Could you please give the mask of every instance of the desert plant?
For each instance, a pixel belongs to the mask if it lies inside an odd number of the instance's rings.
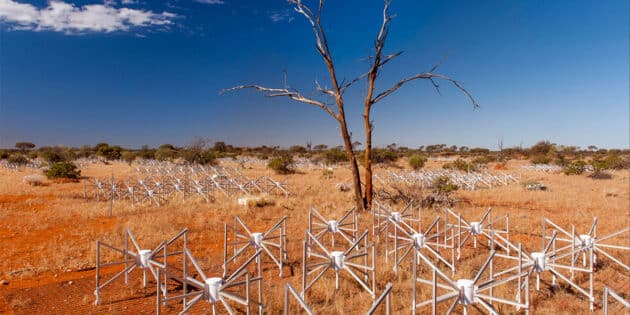
[[[586,167],[586,163],[582,160],[577,160],[575,161],[570,162],[565,166],[564,173],[567,175],[579,175],[583,173],[585,171]]]
[[[326,150],[323,154],[324,160],[329,164],[335,164],[343,161],[347,161],[347,156],[345,152],[341,150],[336,148],[331,148],[333,149]]]
[[[121,154],[122,148],[118,146],[110,146],[106,144],[98,144],[97,147],[97,154],[107,159],[108,160],[117,160],[121,158]]]
[[[397,158],[399,157],[397,153],[391,149],[373,149],[371,152],[371,162],[375,163],[379,163],[388,164],[396,162]]]
[[[0,160],[5,159],[6,159],[10,156],[9,152],[8,152],[4,150],[0,150]]]
[[[276,157],[271,160],[268,164],[267,167],[273,170],[278,174],[289,174],[294,172],[293,167],[293,161],[291,156],[287,155],[284,156]]]
[[[433,188],[435,193],[440,194],[445,194],[447,195],[459,189],[459,187],[451,181],[451,179],[447,176],[441,176],[436,178],[433,182]]]
[[[136,159],[137,155],[135,152],[131,151],[123,151],[121,155],[123,160],[129,164],[127,165],[131,165],[135,159]]]
[[[15,145],[15,147],[19,150],[23,152],[25,152],[34,148],[35,148],[36,145],[30,142],[17,142]]]
[[[59,152],[56,150],[50,149],[48,149],[41,152],[40,155],[44,160],[50,164],[61,162],[66,160],[64,156]]]
[[[28,162],[28,160],[24,155],[20,154],[12,154],[7,158],[7,162],[12,164],[23,165],[27,164]]]
[[[422,168],[425,164],[427,160],[428,159],[424,156],[421,156],[416,154],[410,157],[408,162],[411,168],[415,170]]]
[[[550,163],[552,159],[547,155],[534,155],[533,157],[532,155],[531,162],[533,164],[548,164]]]
[[[459,170],[465,172],[472,171],[476,171],[476,169],[475,165],[471,164],[460,158],[458,158],[458,159],[450,163],[445,163],[443,166],[444,169],[448,169]]]
[[[74,163],[68,162],[56,162],[51,165],[46,171],[45,169],[45,175],[50,179],[57,178],[78,179],[80,176],[80,171]]]

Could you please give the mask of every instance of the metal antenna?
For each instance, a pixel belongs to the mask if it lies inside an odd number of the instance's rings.
[[[233,227],[225,223],[224,238],[224,261],[223,266],[225,275],[227,271],[229,263],[234,263],[240,257],[245,256],[248,249],[261,250],[276,264],[279,270],[279,276],[283,277],[283,266],[287,264],[288,258],[287,248],[286,217],[283,217],[275,224],[265,232],[252,232],[237,215],[235,217]],[[261,260],[257,258],[257,263],[261,265]]]
[[[323,239],[328,235],[330,238],[330,244],[331,248],[335,248],[336,244],[335,236],[338,235],[342,241],[345,241],[346,245],[352,244],[356,241],[358,232],[358,220],[355,208],[349,210],[337,220],[330,220],[321,215],[315,208],[311,208],[309,211],[308,231],[320,242],[324,243]],[[309,244],[310,247],[313,244]]]
[[[472,236],[473,248],[477,248],[478,238],[481,237],[487,239],[487,245],[492,251],[496,245],[508,254],[510,250],[509,241],[509,216],[506,214],[498,218],[493,220],[491,216],[492,208],[489,208],[478,221],[468,221],[463,218],[461,214],[457,214],[450,209],[446,208],[444,215],[445,225],[447,229],[452,229],[455,231],[454,236],[456,238],[457,250],[457,260],[461,259],[461,249]],[[504,229],[495,228],[500,221],[504,221],[505,225]],[[446,243],[449,240],[448,235],[444,234]],[[449,223],[449,217],[456,221],[453,223]]]
[[[95,298],[94,304],[98,305],[100,301],[100,291],[119,277],[124,276],[125,283],[128,284],[128,276],[134,269],[138,268],[142,270],[143,274],[143,287],[146,288],[147,282],[147,269],[156,280],[158,284],[160,283],[157,276],[157,268],[167,269],[168,265],[167,261],[169,257],[177,255],[183,255],[187,245],[187,234],[188,230],[184,229],[172,238],[162,242],[153,250],[141,248],[130,230],[128,228],[125,233],[125,243],[123,248],[116,247],[100,241],[96,240],[96,288],[94,292]],[[101,283],[101,277],[100,270],[104,267],[115,266],[124,265],[123,270],[119,272],[109,279]],[[102,248],[112,250],[122,255],[122,261],[107,262],[101,261],[101,254]],[[169,246],[181,239],[183,243],[182,249],[174,251]],[[161,286],[159,291],[166,296],[166,280]],[[129,241],[131,241],[133,247],[129,248]]]
[[[454,257],[454,239],[452,236],[454,229],[450,228],[451,238],[450,236],[451,244],[439,243],[443,236],[439,230],[439,226],[440,218],[438,217],[426,228],[424,232],[420,232],[415,229],[402,220],[395,221],[394,217],[388,217],[393,228],[388,230],[388,236],[385,242],[392,243],[386,248],[393,248],[386,252],[386,259],[393,254],[393,270],[397,274],[398,267],[405,258],[411,253],[416,253],[419,251],[423,251],[430,255],[437,261],[445,265],[454,273],[455,272]],[[450,261],[442,256],[439,248],[450,249],[451,255]],[[445,230],[442,232],[448,234],[450,230]]]
[[[163,303],[176,300],[183,300],[182,306],[183,308],[179,314],[185,314],[189,311],[203,299],[211,305],[213,315],[217,314],[217,309],[222,306],[229,314],[236,314],[235,307],[228,302],[236,303],[236,305],[245,308],[245,313],[250,315],[250,309],[252,305],[257,305],[259,314],[263,315],[263,306],[261,300],[256,301],[251,299],[250,292],[251,286],[253,282],[258,282],[260,289],[262,280],[262,276],[251,277],[247,268],[254,260],[258,259],[262,251],[261,248],[235,271],[230,276],[224,275],[221,277],[207,277],[190,251],[186,248],[184,253],[183,268],[181,278],[184,288],[182,294],[163,298],[157,293],[157,308],[156,313],[161,315],[161,307]],[[191,263],[196,274],[189,273],[188,262]],[[162,273],[158,269],[158,279],[162,278]],[[163,277],[167,277],[169,272],[164,272]]]
[[[395,211],[379,202],[375,201],[375,206],[372,207],[372,235],[378,239],[384,234],[387,236],[390,228],[390,218],[395,222],[405,221],[411,227],[417,226],[416,229],[420,229],[420,207],[417,207],[417,213],[415,210],[413,201],[408,202],[401,211]],[[387,247],[385,251],[389,251]]]
[[[301,295],[304,299],[306,291],[314,285],[327,271],[332,270],[335,274],[335,288],[339,290],[339,276],[341,271],[346,271],[355,280],[375,299],[375,275],[375,247],[373,242],[369,244],[367,239],[368,231],[366,230],[356,241],[344,251],[331,251],[326,247],[308,231],[305,231],[306,236],[304,241],[302,289]],[[357,250],[363,241],[362,246]],[[317,274],[313,277],[309,277],[315,274]]]
[[[491,314],[499,314],[492,304],[493,302],[512,306],[525,309],[527,314],[529,306],[527,299],[524,303],[519,300],[511,300],[506,298],[493,296],[492,289],[498,286],[506,285],[523,277],[528,273],[523,272],[508,276],[502,279],[497,278],[493,273],[493,260],[497,251],[492,250],[490,254],[473,279],[461,279],[454,281],[444,274],[430,259],[420,252],[414,256],[413,273],[412,279],[413,283],[412,306],[412,314],[416,314],[417,309],[430,305],[432,309],[432,314],[437,314],[437,304],[448,301],[452,299],[450,306],[445,314],[451,314],[458,305],[463,305],[463,314],[468,314],[468,308],[472,307],[483,313],[482,308],[486,310]],[[431,285],[432,298],[416,304],[417,283]],[[432,276],[431,280],[418,277],[417,272],[418,259],[420,259],[431,268]],[[489,278],[484,280],[482,276],[489,270]],[[443,293],[438,296],[438,289]]]

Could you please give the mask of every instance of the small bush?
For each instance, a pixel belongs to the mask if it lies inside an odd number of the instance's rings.
[[[129,164],[127,165],[131,165],[136,158],[137,158],[137,154],[135,152],[129,151],[123,151],[121,155],[123,160]]]
[[[7,158],[7,162],[13,164],[24,165],[28,163],[28,160],[24,155],[20,154],[12,154]]]
[[[371,153],[372,159],[372,163],[377,164],[377,163],[388,164],[396,162],[399,156],[396,152],[389,149],[373,149]]]
[[[548,164],[550,163],[552,159],[549,156],[545,155],[534,155],[536,156],[532,156],[531,161],[532,164]]]
[[[41,175],[37,174],[31,174],[33,175],[28,175],[23,177],[23,181],[28,184],[32,186],[39,186],[43,185],[44,179],[45,178]]]
[[[6,159],[10,156],[9,152],[2,150],[0,150],[0,159]]]
[[[629,163],[625,161],[622,157],[617,154],[610,154],[602,159],[598,159],[594,160],[592,164],[596,171],[621,169],[628,168]]]
[[[433,186],[434,190],[437,194],[445,194],[447,195],[459,189],[459,188],[456,184],[452,183],[452,182],[448,176],[441,176],[436,178],[433,182]]]
[[[410,157],[408,162],[411,168],[415,170],[422,168],[425,164],[427,160],[426,156],[414,155]]]
[[[37,159],[38,155],[38,152],[36,151],[29,151],[27,154],[28,158],[32,160]]]
[[[483,156],[479,156],[472,160],[471,164],[476,165],[486,165],[491,162],[493,162],[497,159],[494,157],[489,155],[485,155]]]
[[[459,158],[453,162],[444,164],[442,169],[450,169],[459,170],[465,172],[472,171],[476,171],[476,169],[475,165],[469,163],[464,160]]]
[[[293,173],[293,161],[291,157],[289,156],[281,156],[283,157],[278,157],[274,158],[268,163],[267,167],[273,170],[278,174],[288,174]]]
[[[583,173],[586,169],[586,167],[587,163],[582,160],[578,160],[568,163],[565,167],[564,173],[567,175],[579,175]]]
[[[57,178],[78,179],[80,176],[80,171],[74,163],[68,162],[58,162],[52,164],[49,169],[45,171],[45,175],[50,179]]]
[[[41,152],[41,156],[44,160],[50,164],[62,162],[66,160],[64,156],[60,153],[55,150],[48,150]]]
[[[340,162],[347,161],[347,156],[345,151],[335,148],[328,150],[323,153],[324,160],[329,164],[335,164]]]

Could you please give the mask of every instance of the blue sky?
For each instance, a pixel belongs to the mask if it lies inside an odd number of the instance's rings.
[[[304,18],[294,13],[285,1],[189,0],[50,1],[0,0],[0,146],[11,146],[18,141],[31,141],[39,145],[72,145],[93,144],[103,141],[130,147],[168,143],[184,146],[197,136],[243,145],[282,145],[311,143],[340,144],[337,124],[321,110],[279,98],[270,99],[249,90],[219,96],[220,89],[247,82],[281,88],[285,69],[289,84],[309,96],[315,93],[315,79],[325,85],[328,75],[314,48],[313,36]],[[447,55],[440,71],[461,81],[482,106],[476,111],[461,93],[443,82],[441,95],[436,93],[428,82],[410,83],[374,108],[374,141],[378,146],[393,143],[412,147],[438,143],[496,148],[497,139],[502,138],[505,146],[530,145],[542,139],[569,145],[629,148],[629,78],[629,1],[428,1],[394,0],[390,11],[395,14],[385,52],[404,51],[403,55],[388,65],[377,82],[377,91],[391,87],[397,80],[429,69]],[[366,56],[371,53],[381,20],[382,1],[326,1],[323,19],[340,78],[350,79],[367,70]],[[355,141],[364,142],[361,115],[365,84],[359,84],[346,95],[346,110]]]

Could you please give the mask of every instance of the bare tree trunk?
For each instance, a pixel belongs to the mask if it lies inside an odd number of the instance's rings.
[[[366,210],[371,209],[372,205],[373,194],[372,175],[372,161],[371,157],[372,143],[372,126],[370,120],[370,105],[366,104],[365,110],[363,114],[364,121],[365,135],[365,197],[363,201]],[[371,99],[371,95],[370,97],[367,99]]]
[[[341,119],[339,120],[341,132],[342,137],[344,141],[344,145],[347,157],[350,163],[350,167],[352,172],[353,177],[353,181],[355,200],[355,206],[357,210],[362,210],[366,209],[363,198],[362,191],[360,176],[357,160],[352,149],[352,141],[346,125],[345,116],[342,108],[340,112]]]

